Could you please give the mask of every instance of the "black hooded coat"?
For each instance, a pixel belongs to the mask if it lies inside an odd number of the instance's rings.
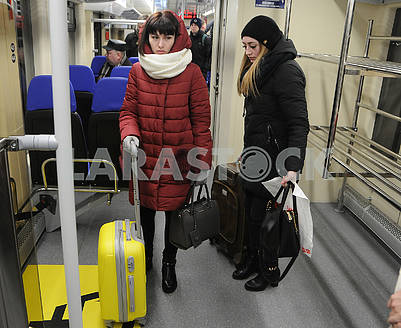
[[[288,157],[285,163],[285,168],[294,172],[302,169],[304,163],[309,127],[307,108],[305,96],[305,77],[301,68],[295,60],[297,52],[291,40],[287,40],[282,37],[271,51],[262,58],[260,64],[260,69],[256,82],[260,95],[246,97],[244,107],[245,122],[244,131],[244,149],[253,146],[259,147],[267,151],[272,160],[273,166],[269,174],[264,180],[268,180],[278,175],[275,164],[278,153],[289,147],[294,147],[300,149],[300,159],[294,156]]]

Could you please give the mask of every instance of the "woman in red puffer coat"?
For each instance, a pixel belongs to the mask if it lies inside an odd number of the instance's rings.
[[[210,129],[210,110],[209,97],[206,83],[198,66],[192,63],[191,42],[183,21],[174,13],[169,10],[155,13],[148,18],[143,29],[139,43],[139,62],[134,65],[130,72],[126,94],[120,113],[120,129],[123,148],[128,149],[133,145],[143,150],[146,156],[146,162],[140,168],[147,178],[140,178],[139,185],[141,208],[141,220],[144,234],[147,271],[152,267],[153,242],[155,227],[155,211],[165,211],[166,220],[164,237],[165,241],[162,265],[162,287],[164,292],[169,293],[175,291],[177,284],[175,269],[177,248],[169,242],[169,225],[172,212],[183,205],[190,188],[191,179],[204,180],[211,165],[211,155],[212,143]],[[200,173],[190,172],[191,167],[196,167]],[[130,189],[130,202],[133,203],[132,187]],[[194,159],[194,151],[199,155]]]

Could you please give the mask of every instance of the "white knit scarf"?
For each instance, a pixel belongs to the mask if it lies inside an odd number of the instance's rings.
[[[162,79],[171,78],[176,76],[183,72],[187,66],[192,60],[192,53],[190,49],[183,48],[183,50],[176,52],[165,54],[147,54],[142,56],[138,53],[140,64],[149,76],[155,79]]]

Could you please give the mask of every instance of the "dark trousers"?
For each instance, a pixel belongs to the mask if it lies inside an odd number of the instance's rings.
[[[153,251],[153,245],[155,230],[155,217],[156,211],[142,206],[140,208],[141,221],[141,225],[143,230],[145,245],[145,249],[146,257],[152,257]],[[170,225],[171,211],[167,211],[165,214],[164,244],[163,256],[163,260],[166,260],[167,262],[171,262],[175,261],[177,252],[177,248],[169,242],[169,233]]]
[[[244,185],[245,200],[244,198],[245,215],[248,233],[248,242],[247,247],[250,254],[255,254],[258,252],[260,244],[260,231],[266,212],[266,208],[268,201],[274,198],[261,183],[253,183],[245,182]],[[273,254],[265,254],[265,261],[272,266],[277,265],[278,261],[277,257]]]

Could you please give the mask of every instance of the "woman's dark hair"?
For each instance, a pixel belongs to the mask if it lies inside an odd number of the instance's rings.
[[[149,41],[149,34],[155,34],[158,32],[165,35],[174,35],[176,38],[179,34],[179,22],[172,12],[167,10],[165,11],[160,11],[153,14],[148,18],[146,22],[142,32],[140,42],[139,40],[138,50],[141,55],[144,55],[144,48],[146,44],[150,46]]]

